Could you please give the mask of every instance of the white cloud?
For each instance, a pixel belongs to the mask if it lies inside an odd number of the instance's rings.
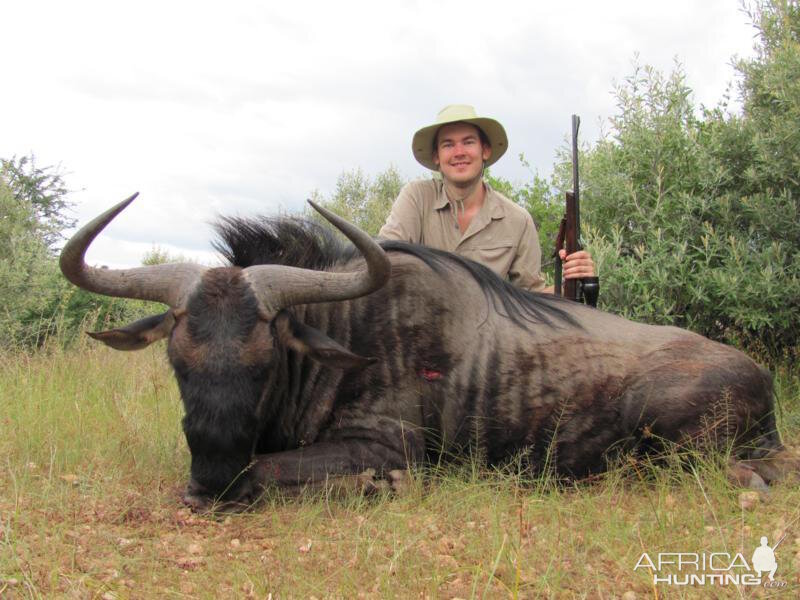
[[[409,153],[411,134],[447,103],[466,102],[504,122],[511,140],[509,155],[493,171],[519,181],[526,176],[515,155],[523,151],[536,169],[546,174],[568,131],[571,112],[583,118],[583,140],[597,137],[599,122],[614,113],[611,83],[630,74],[632,56],[668,72],[676,58],[683,63],[697,101],[714,105],[733,76],[731,54],[750,55],[753,31],[744,15],[729,1],[539,3],[535,2],[298,2],[284,3],[242,2],[47,2],[35,0],[4,5],[0,49],[4,57],[4,93],[0,98],[0,157],[35,153],[40,165],[59,163],[66,169],[81,223],[136,190],[143,194],[92,247],[89,259],[108,264],[136,264],[153,243],[186,254],[209,252],[210,222],[216,213],[248,214],[298,210],[313,189],[330,193],[340,172],[358,167],[375,174],[393,163],[408,177],[423,174]]]

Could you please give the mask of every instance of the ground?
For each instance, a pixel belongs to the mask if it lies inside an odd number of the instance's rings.
[[[182,506],[179,500],[188,469],[188,454],[180,430],[181,405],[161,348],[126,354],[85,345],[72,350],[6,355],[0,363],[0,458],[0,597],[133,598],[167,597],[318,598],[612,598],[729,597],[795,597],[800,585],[800,487],[789,482],[774,487],[766,494],[731,487],[715,461],[695,461],[691,468],[625,462],[601,478],[573,485],[557,485],[547,477],[530,481],[512,473],[487,472],[475,463],[413,473],[406,494],[336,495],[319,492],[293,497],[270,491],[256,511],[235,515],[197,515]],[[653,584],[652,572],[634,567],[643,552],[741,553],[749,561],[763,534],[772,544],[786,534],[775,554],[782,588],[719,586],[685,588]],[[781,425],[789,442],[797,442],[800,425],[797,376],[787,372],[778,377]]]

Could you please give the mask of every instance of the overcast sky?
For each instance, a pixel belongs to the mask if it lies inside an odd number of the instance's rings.
[[[683,64],[696,102],[715,106],[734,77],[731,56],[751,57],[755,33],[737,0],[606,1],[602,2],[474,1],[267,2],[139,1],[127,3],[29,0],[3,3],[0,54],[3,58],[0,110],[0,158],[35,154],[39,166],[61,164],[80,224],[136,190],[142,194],[94,243],[88,260],[116,266],[136,265],[153,245],[211,262],[209,222],[218,214],[268,214],[299,210],[313,190],[331,194],[342,171],[360,168],[371,176],[394,164],[407,179],[427,174],[410,155],[412,132],[432,122],[441,106],[465,102],[506,125],[510,150],[492,171],[519,183],[527,177],[517,157],[522,152],[541,175],[549,175],[557,148],[565,142],[572,112],[582,116],[582,140],[596,141],[600,123],[614,114],[613,83],[631,74],[633,57],[669,73],[676,59]]]

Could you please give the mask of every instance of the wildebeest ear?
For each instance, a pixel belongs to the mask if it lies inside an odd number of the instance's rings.
[[[144,348],[152,343],[168,336],[175,324],[175,315],[172,309],[162,314],[147,317],[121,328],[98,332],[87,332],[92,337],[115,349],[127,351],[138,350]]]
[[[374,357],[364,357],[354,354],[318,330],[297,321],[289,313],[281,312],[272,322],[274,329],[279,341],[285,346],[297,352],[305,354],[314,360],[327,366],[344,369],[361,368],[378,361]]]

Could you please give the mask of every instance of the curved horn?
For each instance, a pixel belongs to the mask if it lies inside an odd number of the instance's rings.
[[[380,288],[388,281],[391,271],[391,263],[380,245],[366,233],[328,210],[309,200],[309,204],[353,242],[366,260],[366,269],[347,273],[320,271],[277,265],[256,265],[244,269],[243,274],[251,283],[254,292],[265,309],[276,312],[282,308],[299,304],[347,300],[366,295]]]
[[[71,237],[60,254],[60,268],[66,278],[80,288],[97,293],[112,296],[161,302],[172,307],[180,306],[201,276],[207,267],[190,263],[156,265],[127,269],[110,269],[89,267],[85,262],[85,253],[96,236],[123,210],[139,195],[136,193],[100,215],[87,224]]]

